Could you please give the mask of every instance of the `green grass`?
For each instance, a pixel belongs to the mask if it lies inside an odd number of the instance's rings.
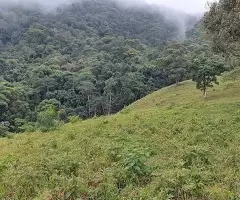
[[[8,137],[0,140],[0,199],[21,200],[53,200],[82,199],[101,200],[136,199],[143,200],[148,199],[165,200],[169,199],[190,200],[231,200],[240,199],[240,95],[239,91],[240,81],[227,81],[208,90],[208,99],[203,99],[201,91],[195,89],[194,83],[187,81],[177,86],[171,86],[158,91],[134,103],[116,115],[98,118],[66,125],[53,132],[45,133],[27,133]]]

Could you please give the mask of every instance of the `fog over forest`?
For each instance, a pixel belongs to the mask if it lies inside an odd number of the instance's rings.
[[[13,0],[9,1],[5,0],[0,2],[0,79],[13,84],[18,83],[24,88],[20,96],[15,96],[23,102],[21,109],[25,112],[18,111],[23,115],[15,115],[16,109],[13,105],[12,114],[7,111],[0,119],[4,121],[5,130],[16,131],[18,125],[14,120],[20,118],[35,123],[38,115],[37,107],[46,101],[53,100],[66,112],[66,116],[77,115],[85,119],[95,115],[99,116],[117,112],[128,105],[153,91],[189,78],[189,63],[185,60],[188,56],[183,57],[184,52],[191,52],[189,44],[198,37],[199,31],[194,25],[198,23],[198,17],[183,12],[166,6],[157,6],[149,4],[144,1],[110,0],[71,0],[67,1]],[[8,106],[11,101],[4,98],[4,109]],[[188,43],[180,44],[190,37]],[[197,44],[196,50],[203,47]],[[9,95],[10,99],[15,95]]]
[[[193,1],[197,3],[190,3],[189,0],[185,0],[183,3],[189,5],[184,7],[189,9],[189,13],[188,10],[176,9],[179,4],[174,0],[169,1],[161,0],[109,0],[118,2],[119,6],[126,8],[143,7],[146,9],[157,11],[159,10],[161,14],[163,14],[167,20],[174,22],[178,26],[179,32],[179,38],[184,40],[185,36],[185,32],[188,28],[186,24],[190,23],[186,21],[189,19],[189,15],[190,15],[197,19],[195,21],[199,20],[203,14],[203,7],[205,0]],[[5,9],[12,5],[23,5],[29,8],[39,8],[43,11],[52,12],[56,7],[60,7],[68,5],[76,2],[87,1],[85,0],[50,0],[52,1],[46,0],[1,0],[0,4],[0,8]],[[193,13],[196,9],[199,9],[197,13]]]
[[[121,4],[130,5],[139,5],[145,3],[157,5],[165,6],[188,13],[202,13],[206,11],[207,7],[207,0],[180,0],[182,1],[176,0],[118,0]],[[69,4],[75,1],[80,1],[78,0],[50,0],[52,1],[46,0],[1,0],[2,5],[3,4],[7,4],[11,3],[16,2],[24,4],[35,3],[47,6],[49,8],[53,8],[62,4]],[[213,1],[217,1],[215,0],[210,0],[210,2]]]

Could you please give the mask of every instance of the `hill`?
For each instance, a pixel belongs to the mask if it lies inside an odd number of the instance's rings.
[[[193,199],[227,200],[239,198],[239,152],[240,108],[239,103],[240,95],[238,91],[240,84],[239,80],[231,81],[227,74],[219,86],[209,90],[209,95],[207,99],[203,99],[201,92],[195,89],[195,85],[190,81],[183,82],[178,86],[173,85],[158,91],[136,102],[115,115],[97,118],[84,121],[73,121],[55,131],[47,133],[29,133],[11,136],[0,140],[0,199],[35,199],[39,200],[52,199],[161,199]]]
[[[178,38],[197,21],[194,17],[183,14],[170,16],[156,8],[145,5],[125,6],[111,0],[81,0],[77,2],[59,7],[52,12],[48,12],[35,6],[16,4],[4,6],[0,2],[0,131],[0,136],[4,136],[8,132],[21,132],[36,128],[39,114],[45,104],[54,104],[56,113],[61,111],[61,116],[54,116],[61,121],[68,121],[68,116],[77,115],[84,119],[109,114],[115,113],[131,103],[156,90],[174,83],[174,82],[189,79],[191,61],[198,55],[199,49],[208,49],[192,42],[168,46],[169,43]],[[194,52],[191,56],[187,55],[183,57],[180,56]],[[181,22],[182,28],[178,27]]]

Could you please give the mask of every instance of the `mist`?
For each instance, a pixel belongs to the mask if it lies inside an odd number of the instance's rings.
[[[185,33],[188,27],[186,26],[189,15],[193,16],[199,19],[206,10],[205,6],[206,0],[181,0],[181,2],[178,0],[110,0],[117,2],[119,6],[125,7],[126,8],[143,7],[150,10],[151,9],[155,11],[159,11],[166,19],[176,24],[179,30],[179,39],[185,39]],[[43,11],[48,12],[52,12],[56,8],[60,6],[68,5],[75,2],[85,1],[83,0],[0,0],[0,8],[7,8],[12,5],[16,4],[25,6],[29,8],[39,8]]]
[[[164,6],[170,8],[184,12],[193,14],[194,13],[202,13],[206,11],[207,9],[206,5],[207,1],[208,0],[180,0],[182,1],[176,0],[116,0],[119,1],[122,5],[133,6],[140,5],[146,3],[150,5]],[[40,5],[44,6],[45,8],[52,9],[60,5],[67,4],[69,4],[77,0],[0,0],[0,5],[5,5],[15,3],[19,3],[23,5],[37,4]]]

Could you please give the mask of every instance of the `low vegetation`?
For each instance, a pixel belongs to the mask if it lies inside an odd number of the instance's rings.
[[[13,135],[0,139],[0,199],[16,199],[20,200],[31,199],[39,200],[91,199],[171,199],[192,200],[197,199],[226,200],[239,199],[239,151],[240,109],[238,89],[240,85],[239,81],[229,80],[232,73],[227,73],[224,78],[220,78],[221,85],[208,89],[208,97],[204,98],[193,82],[188,81],[162,89],[136,102],[115,115],[82,121],[72,118],[71,122],[52,132],[44,133],[28,133]]]

